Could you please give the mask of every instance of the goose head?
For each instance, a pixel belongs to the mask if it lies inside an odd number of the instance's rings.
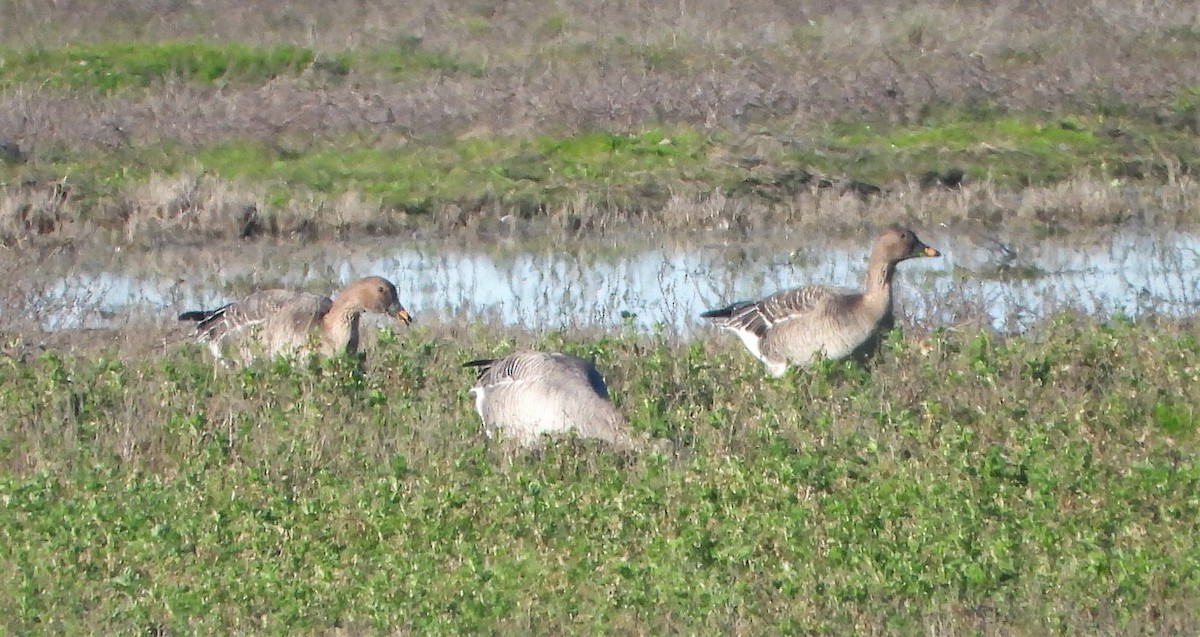
[[[893,264],[912,258],[935,257],[940,256],[940,252],[922,242],[912,230],[898,225],[893,225],[881,234],[877,240],[873,255],[887,263]]]
[[[369,276],[353,283],[340,293],[337,301],[348,303],[360,308],[364,311],[392,316],[406,324],[410,324],[413,320],[410,314],[400,303],[395,286],[389,280],[376,276]]]

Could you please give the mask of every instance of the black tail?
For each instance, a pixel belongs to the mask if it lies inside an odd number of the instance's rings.
[[[197,310],[193,311],[182,312],[178,317],[178,321],[188,321],[201,322],[213,315],[214,311],[210,310]]]
[[[478,359],[469,361],[463,364],[463,368],[476,368],[477,378],[482,377],[487,372],[497,359]]]
[[[192,321],[202,324],[222,315],[233,304],[227,304],[218,308],[209,310],[196,310],[183,312],[178,317],[178,321]]]
[[[701,318],[714,319],[728,318],[732,316],[736,310],[746,305],[746,302],[737,302],[721,308],[707,311],[699,315]]]

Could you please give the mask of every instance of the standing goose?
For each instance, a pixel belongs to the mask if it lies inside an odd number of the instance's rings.
[[[826,358],[837,360],[850,356],[863,357],[869,354],[876,335],[892,326],[893,296],[892,283],[897,263],[912,258],[941,256],[937,250],[926,245],[909,229],[893,225],[879,236],[871,253],[862,292],[817,285],[811,285],[781,291],[757,301],[737,303],[700,314],[720,327],[734,332],[753,355],[764,363],[769,374],[775,377],[783,376],[789,366],[807,366],[819,351]]]
[[[470,391],[489,439],[499,436],[524,448],[541,447],[543,434],[574,433],[577,437],[599,439],[625,450],[641,448],[643,441],[634,439],[629,433],[626,420],[610,401],[604,379],[591,363],[571,355],[522,350],[497,359],[484,359],[467,362],[463,366],[477,369],[477,381]]]
[[[315,294],[278,289],[255,292],[243,300],[211,310],[188,311],[179,315],[179,321],[196,321],[196,337],[199,342],[206,343],[215,357],[223,362],[231,358],[247,363],[257,356],[289,355],[301,351],[311,351],[324,356],[333,356],[343,352],[356,353],[358,349],[360,317],[365,312],[388,314],[407,324],[413,320],[399,301],[396,288],[389,280],[376,276],[370,276],[352,283],[339,292],[335,300]]]

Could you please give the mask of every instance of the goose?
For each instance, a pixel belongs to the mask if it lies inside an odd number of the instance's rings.
[[[893,279],[898,262],[913,258],[941,256],[939,251],[923,243],[912,230],[892,224],[877,238],[868,263],[862,291],[811,285],[781,291],[756,301],[736,303],[700,314],[720,328],[734,332],[753,356],[763,362],[770,376],[780,377],[792,366],[801,367],[809,365],[819,352],[826,358],[837,360],[849,357],[864,358],[870,354],[880,332],[891,328],[893,323]]]
[[[610,401],[605,382],[593,364],[580,358],[559,352],[547,353],[529,350],[519,350],[501,358],[473,360],[463,364],[476,370],[477,380],[469,393],[474,397],[476,410],[482,420],[488,439],[499,438],[529,450],[541,447],[543,434],[573,434],[581,438],[599,439],[623,450],[639,449],[644,441],[631,436],[625,418]]]
[[[187,311],[178,316],[179,321],[196,322],[196,340],[207,345],[216,359],[228,364],[231,358],[247,363],[257,356],[289,355],[303,351],[311,351],[324,356],[333,356],[342,352],[357,353],[359,341],[359,326],[361,315],[365,312],[388,314],[409,325],[413,318],[399,302],[395,286],[389,280],[376,276],[370,276],[351,283],[339,292],[334,300],[320,295],[281,289],[261,290],[243,299],[215,309]]]

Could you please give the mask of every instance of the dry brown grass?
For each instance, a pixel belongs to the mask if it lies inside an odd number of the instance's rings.
[[[0,246],[18,246],[43,235],[70,233],[66,219],[72,216],[69,211],[70,204],[62,183],[54,183],[39,187],[24,184],[16,187],[0,186]]]
[[[230,137],[274,138],[283,132],[317,136],[357,131],[376,136],[482,129],[498,134],[598,127],[629,130],[666,120],[717,127],[745,127],[764,120],[787,121],[800,130],[838,118],[853,117],[909,122],[946,105],[976,104],[1022,111],[1151,107],[1200,84],[1200,67],[1193,63],[1200,45],[1200,11],[1195,3],[1006,2],[983,3],[930,0],[898,6],[881,0],[797,5],[786,2],[591,3],[559,2],[549,9],[537,2],[473,3],[448,7],[436,2],[272,2],[227,0],[199,3],[130,0],[122,2],[16,0],[6,4],[0,39],[10,46],[48,46],[109,39],[159,40],[202,36],[260,44],[295,43],[327,53],[388,47],[415,35],[426,47],[483,64],[483,76],[426,76],[407,81],[354,73],[342,83],[315,77],[278,80],[266,87],[201,89],[179,86],[148,94],[99,99],[26,89],[0,95],[0,134],[33,149],[55,144],[112,146],[171,140],[197,144]]]
[[[265,187],[205,174],[159,175],[121,187],[99,204],[69,195],[71,187],[58,183],[0,188],[0,245],[14,247],[98,238],[129,245],[150,245],[187,240],[275,237],[308,241],[380,235],[420,238],[432,235],[464,239],[568,239],[627,234],[631,217],[597,196],[582,194],[566,204],[547,208],[544,217],[528,223],[497,203],[469,211],[449,203],[426,215],[411,215],[384,207],[379,200],[355,191],[332,195],[297,189],[287,207],[271,208]],[[820,230],[825,233],[850,233],[884,220],[928,226],[1034,228],[1045,233],[1058,233],[1080,225],[1091,227],[1136,223],[1159,227],[1182,226],[1200,217],[1200,185],[1186,176],[1169,185],[1130,184],[1082,175],[1057,184],[1015,190],[988,182],[968,183],[957,189],[925,188],[915,181],[898,184],[883,196],[864,197],[836,188],[809,186],[778,200],[727,196],[720,191],[672,193],[662,209],[642,211],[632,220],[650,233],[713,232],[734,239],[769,234],[777,227]]]
[[[40,168],[83,156],[120,166],[126,154],[162,147],[176,153],[235,141],[306,148],[353,139],[376,149],[478,136],[566,135],[595,128],[632,132],[663,124],[721,131],[731,164],[746,156],[773,162],[798,149],[817,148],[813,137],[839,119],[911,125],[947,112],[1087,114],[1097,120],[1134,111],[1147,122],[1159,113],[1168,126],[1196,129],[1200,117],[1177,103],[1200,88],[1200,8],[1194,3],[1011,2],[985,3],[936,0],[898,5],[880,0],[798,5],[788,2],[587,3],[475,2],[452,6],[434,2],[293,2],[283,5],[262,1],[165,2],[154,0],[13,0],[0,9],[0,42],[19,48],[111,41],[157,41],[200,37],[265,45],[291,43],[313,48],[320,56],[394,48],[417,37],[422,48],[479,65],[481,73],[423,72],[402,79],[362,66],[343,78],[315,71],[253,85],[202,86],[179,81],[108,95],[20,85],[0,91],[0,141],[17,145],[42,185],[31,190],[8,186],[0,214],[0,237],[7,246],[47,233],[68,237],[107,228],[117,237],[185,230],[206,237],[269,235],[311,239],[356,233],[428,232],[431,225],[359,193],[329,196],[301,191],[287,205],[268,206],[261,186],[176,174],[95,197],[57,199],[46,183],[72,176],[39,174]],[[709,191],[672,193],[666,210],[632,215],[668,228],[727,227],[752,231],[770,224],[815,222],[846,229],[875,213],[928,221],[1033,219],[1050,226],[1069,208],[1083,224],[1136,220],[1161,207],[1195,217],[1194,186],[1187,181],[1189,150],[1176,148],[1151,161],[1139,146],[1132,171],[1150,170],[1166,187],[1132,192],[1082,174],[1059,186],[1025,193],[978,182],[963,192],[922,192],[909,183],[871,202],[829,191],[786,192],[782,201],[762,201]],[[546,202],[554,231],[567,235],[628,223],[628,211],[615,211],[593,192],[571,200]],[[435,201],[435,231],[495,234],[497,219],[513,212],[499,205]]]

